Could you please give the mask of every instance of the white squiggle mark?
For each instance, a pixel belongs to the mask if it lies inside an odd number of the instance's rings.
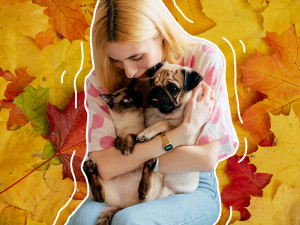
[[[232,215],[232,206],[230,206],[230,215],[228,221],[227,220],[226,225],[228,225],[231,219]]]
[[[83,42],[81,42],[81,57],[82,55],[81,59],[81,63],[80,68],[76,75],[74,79],[74,83],[75,99],[75,108],[77,108],[77,93],[76,80],[78,76],[81,71],[83,66],[84,56],[83,46]]]
[[[73,159],[76,151],[74,150],[72,155],[71,158],[70,163],[70,167],[72,175],[74,182],[74,189],[72,195],[71,194],[70,198],[66,204],[59,210],[55,220],[53,223],[53,225],[55,225],[59,217],[61,211],[69,204],[76,192],[77,187],[77,183],[75,175],[73,169]]]
[[[243,53],[247,52],[246,51],[245,45],[244,44],[242,40],[239,40],[239,41],[241,44],[243,48]]]
[[[229,45],[230,46],[233,53],[234,61],[234,83],[235,93],[237,105],[238,116],[241,123],[243,124],[243,121],[241,117],[239,107],[239,103],[237,89],[237,84],[235,83],[237,83],[236,79],[237,81],[236,62],[236,55],[234,49],[229,41],[224,37],[223,36],[223,40],[225,40]]]
[[[177,9],[186,20],[191,23],[195,23],[193,21],[187,18],[177,5],[175,1],[176,0],[173,0],[173,2],[175,6]]]
[[[246,157],[247,151],[247,138],[244,138],[245,144],[245,151],[243,156],[238,162],[238,163],[242,162],[245,157]]]
[[[62,73],[61,78],[61,83],[63,83],[63,78],[66,72],[66,70]]]

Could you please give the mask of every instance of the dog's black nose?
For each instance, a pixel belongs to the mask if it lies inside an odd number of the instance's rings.
[[[148,97],[148,101],[153,107],[158,109],[161,113],[167,114],[170,113],[176,108],[169,96],[162,87],[153,87],[149,92]]]

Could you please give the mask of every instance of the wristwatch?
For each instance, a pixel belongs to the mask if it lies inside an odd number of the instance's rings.
[[[171,143],[169,141],[165,133],[166,132],[161,133],[162,145],[162,146],[165,151],[169,151],[173,149],[173,147]]]

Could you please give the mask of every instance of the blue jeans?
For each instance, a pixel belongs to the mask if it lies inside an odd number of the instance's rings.
[[[186,194],[178,194],[148,202],[138,204],[124,209],[115,214],[112,220],[111,225],[172,225],[186,224],[191,225],[211,225],[215,223],[219,217],[220,209],[220,202],[218,188],[214,171],[208,172],[200,172],[200,181],[197,190],[192,193]],[[68,225],[91,225],[95,224],[98,216],[103,209],[108,206],[104,203],[101,203],[87,199],[70,219]]]

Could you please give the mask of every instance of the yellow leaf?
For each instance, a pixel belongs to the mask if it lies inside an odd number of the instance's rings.
[[[83,67],[76,80],[77,92],[83,91],[84,86],[84,82],[85,76],[87,76],[92,68],[91,64],[89,62],[90,58],[90,49],[89,42],[82,41],[76,40],[71,43],[68,40],[64,39],[62,40],[56,41],[54,45],[47,46],[43,49],[43,53],[46,58],[52,66],[55,71],[52,75],[50,86],[50,95],[49,102],[57,106],[60,106],[70,101],[74,92],[74,79],[76,75],[80,68],[81,60],[81,42],[83,42],[83,48],[84,54]],[[63,77],[63,83],[61,83],[61,78],[64,71],[66,71]]]
[[[193,35],[196,35],[210,29],[215,26],[215,25],[214,21],[209,18],[202,12],[202,8],[201,3],[199,0],[179,0],[175,1],[175,2],[179,9],[177,9],[174,3],[174,1],[170,1],[164,0],[164,3],[175,18],[182,27],[189,33]]]
[[[298,0],[270,0],[269,5],[266,9],[262,14],[262,15],[264,19],[264,23],[263,24],[266,31],[276,31],[277,33],[281,33],[288,29],[293,24],[297,25],[296,26],[296,32],[300,34],[300,18],[299,14],[300,10],[300,1]],[[276,22],[274,22],[275,17],[276,18]]]
[[[14,44],[16,37],[16,33],[10,30],[5,27],[1,26],[1,21],[5,19],[1,14],[1,10],[0,12],[0,63],[1,61],[0,67],[4,70],[15,71],[17,58],[17,52],[16,48]]]
[[[255,11],[260,13],[263,12],[268,5],[268,2],[270,1],[266,0],[248,0],[249,4],[253,7]]]
[[[281,183],[285,183],[289,185],[293,188],[300,187],[300,169],[299,165],[300,157],[300,125],[299,120],[292,109],[289,116],[280,115],[276,116],[270,114],[271,120],[271,129],[275,136],[277,140],[277,145],[270,147],[259,147],[257,152],[253,153],[250,158],[250,162],[258,166],[258,172],[262,172],[266,173],[273,174],[271,182],[265,189],[264,194],[269,194],[272,198],[278,187]]]
[[[81,11],[83,14],[88,25],[90,26],[92,21],[94,9],[95,9],[96,1],[97,0],[84,0],[82,1],[81,2]]]
[[[19,3],[15,5],[11,5],[6,7],[3,11],[0,11],[0,19],[1,17],[5,20],[0,20],[0,26],[8,28],[13,30],[17,33],[28,36],[34,38],[36,34],[47,29],[48,27],[48,18],[43,12],[45,8],[38,5],[30,2],[24,3]]]
[[[241,73],[238,68],[238,66],[246,61],[246,59],[253,55],[256,49],[261,52],[268,53],[271,51],[269,46],[260,38],[265,36],[262,24],[262,17],[254,11],[247,1],[241,0],[202,0],[203,12],[216,23],[216,26],[209,30],[197,36],[207,39],[218,45],[224,54],[226,59],[226,71],[228,91],[229,96],[234,96],[234,63],[232,50],[227,42],[222,38],[225,37],[231,44],[235,51],[237,63],[237,77],[241,77]],[[245,54],[243,51],[243,47],[240,40],[244,43],[246,50]]]
[[[42,223],[34,221],[28,218],[27,217],[27,221],[26,225],[46,225],[45,221],[44,223],[43,221]]]
[[[23,210],[10,206],[11,207],[4,208],[4,209],[0,211],[0,225],[14,225],[25,224],[26,220],[26,217],[29,216],[29,212]]]
[[[27,2],[30,0],[2,0],[4,1],[0,1],[0,9],[4,9],[6,7],[10,5],[14,5],[20,2]]]
[[[261,198],[255,197],[251,198],[250,205],[247,209],[250,211],[251,215],[250,219],[246,221],[237,221],[232,225],[274,225],[272,224],[281,225],[295,225],[300,223],[300,204],[299,206],[300,198],[300,187],[292,188],[283,182],[278,188],[274,198],[266,197]]]

